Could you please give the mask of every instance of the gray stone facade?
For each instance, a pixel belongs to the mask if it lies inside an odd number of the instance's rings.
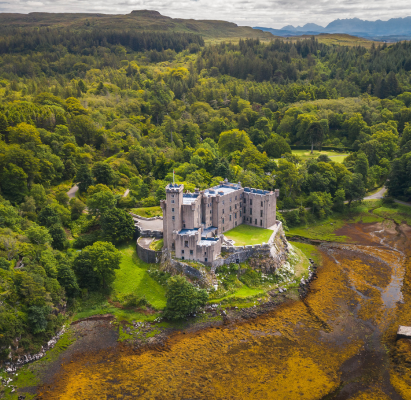
[[[184,185],[171,184],[166,187],[166,200],[161,202],[163,213],[163,224],[164,248],[175,253],[175,257],[184,260],[195,260],[207,264],[213,263],[220,257],[223,238],[224,233],[244,223],[250,225],[267,229],[276,225],[276,201],[279,195],[279,190],[267,191],[256,189],[242,188],[240,183],[230,183],[226,180],[215,187],[202,191],[196,189],[195,193],[184,193]]]

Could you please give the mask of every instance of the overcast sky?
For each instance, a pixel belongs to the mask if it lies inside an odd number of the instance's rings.
[[[12,0],[0,0],[0,12],[22,13],[37,12],[77,12],[119,14],[127,14],[133,10],[142,9],[158,10],[161,14],[175,18],[214,19],[230,21],[241,25],[279,28],[289,24],[296,26],[311,22],[324,26],[335,19],[352,18],[356,17],[369,20],[386,19],[411,16],[411,0],[403,0],[390,1],[384,0],[260,0],[151,0]]]

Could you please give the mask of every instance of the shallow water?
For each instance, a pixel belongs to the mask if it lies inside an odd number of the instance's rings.
[[[391,363],[383,342],[385,333],[395,328],[399,304],[404,299],[401,290],[404,278],[406,257],[404,252],[408,244],[408,237],[376,226],[359,224],[354,226],[356,238],[363,237],[365,244],[320,246],[323,261],[311,291],[304,301],[289,301],[266,315],[241,324],[232,324],[218,329],[212,328],[189,334],[177,334],[170,338],[165,352],[148,350],[140,354],[120,350],[120,346],[106,351],[86,352],[75,357],[54,377],[52,388],[40,390],[44,398],[53,399],[288,399],[406,399],[404,392],[400,396],[392,386],[390,377]]]

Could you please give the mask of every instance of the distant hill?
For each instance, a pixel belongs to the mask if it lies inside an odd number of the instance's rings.
[[[40,13],[20,14],[0,13],[0,33],[4,32],[16,27],[21,28],[46,27],[69,27],[75,29],[89,29],[93,28],[110,29],[129,29],[149,31],[163,31],[186,32],[200,34],[206,39],[227,38],[258,38],[268,40],[273,39],[272,34],[254,29],[250,27],[240,26],[230,22],[214,20],[174,19],[160,14],[159,12],[150,10],[136,10],[129,14],[123,15],[72,13]]]
[[[362,20],[357,18],[347,19],[338,19],[330,23],[325,27],[312,23],[305,24],[303,27],[299,26],[295,27],[291,25],[286,25],[281,29],[277,29],[258,27],[255,29],[263,30],[278,36],[310,35],[324,33],[331,33],[348,34],[381,41],[382,40],[386,41],[411,40],[411,17],[405,17],[403,18],[394,18],[387,21],[380,21],[382,20],[372,21]]]

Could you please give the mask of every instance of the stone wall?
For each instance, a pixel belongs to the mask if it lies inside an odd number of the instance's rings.
[[[155,251],[144,247],[140,245],[139,241],[141,240],[139,239],[138,238],[136,248],[137,246],[137,253],[139,258],[143,261],[150,264],[155,263],[159,263],[161,260],[163,252],[161,251]]]
[[[132,217],[146,221],[151,221],[156,220],[158,219],[163,220],[163,217],[160,216],[147,218],[140,216],[130,212],[130,214]]]
[[[160,239],[163,238],[163,232],[161,231],[143,230],[139,227],[135,227],[139,230],[138,231],[140,237],[152,237],[156,239]]]
[[[276,240],[287,243],[282,229],[282,224],[280,221],[276,221],[276,227],[273,231],[268,243],[258,244],[260,245],[236,246],[231,246],[223,245],[221,249],[222,257],[212,262],[206,263],[204,264],[211,266],[213,270],[223,265],[228,265],[233,263],[238,264],[246,261],[251,258],[255,258],[273,260],[269,268],[271,270],[278,267],[284,260],[284,253],[276,243]]]

